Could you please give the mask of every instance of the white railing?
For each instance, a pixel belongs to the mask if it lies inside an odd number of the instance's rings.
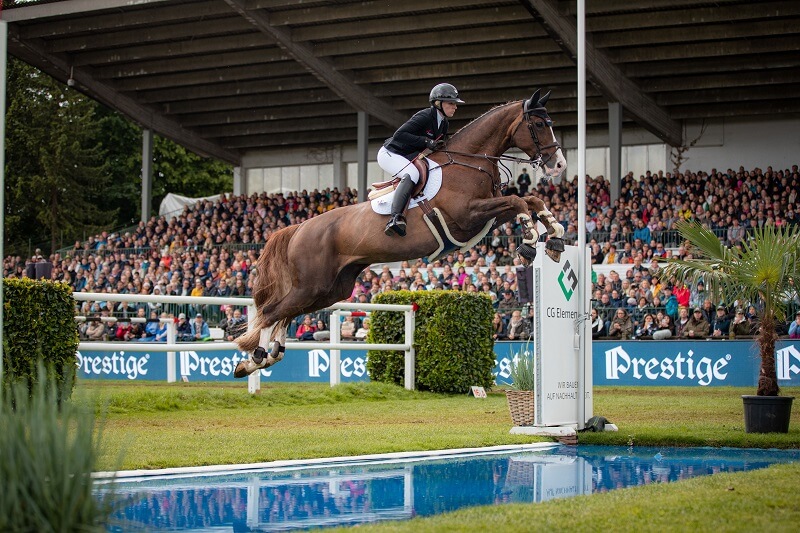
[[[330,324],[330,342],[286,342],[286,350],[311,350],[315,349],[330,350],[330,362],[329,366],[331,386],[339,385],[341,378],[340,350],[357,350],[361,351],[376,350],[393,350],[405,352],[405,364],[404,387],[409,390],[414,390],[415,376],[415,355],[413,345],[414,339],[415,313],[412,305],[338,303],[328,308],[332,313]],[[404,342],[400,344],[371,344],[363,342],[342,342],[339,324],[339,318],[352,310],[401,312],[405,313],[404,330]],[[132,352],[142,352],[153,351],[154,347],[167,351],[167,382],[177,382],[176,351],[205,351],[225,349],[238,350],[238,345],[234,342],[177,342],[177,332],[174,320],[164,319],[167,323],[167,343],[141,342],[79,342],[78,350],[116,351],[121,349]],[[230,305],[247,307],[248,324],[251,328],[256,314],[253,298],[214,297],[199,297],[185,296],[94,293],[74,292],[73,297],[78,301],[182,304],[203,305]],[[252,394],[260,390],[261,371],[250,374],[248,381],[248,389]]]

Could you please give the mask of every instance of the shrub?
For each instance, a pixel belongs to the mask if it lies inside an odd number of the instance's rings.
[[[55,380],[59,393],[68,399],[74,386],[74,372],[68,371],[75,367],[78,342],[78,333],[74,318],[74,303],[70,287],[65,283],[46,281],[34,281],[25,277],[22,279],[3,279],[5,299],[3,333],[4,344],[3,357],[3,386],[13,380],[21,380],[31,383],[37,378],[36,363],[41,357],[48,371],[48,375]]]
[[[0,392],[0,477],[3,485],[0,495],[0,531],[103,531],[111,511],[114,494],[113,487],[100,499],[93,494],[93,482],[90,475],[100,454],[100,430],[91,407],[77,407],[70,401],[59,402],[55,380],[46,376],[43,365],[39,365],[37,377],[30,390],[24,383],[12,384]]]
[[[466,393],[472,385],[488,388],[493,385],[494,354],[491,333],[491,322],[493,311],[490,298],[482,294],[447,291],[395,291],[376,295],[372,303],[399,304],[417,304],[414,348],[416,355],[416,387],[421,390],[448,393]],[[404,381],[404,352],[392,351],[368,351],[367,369],[372,380],[395,383],[402,385]],[[404,318],[402,313],[375,311],[372,316],[368,343],[402,343],[404,335]]]

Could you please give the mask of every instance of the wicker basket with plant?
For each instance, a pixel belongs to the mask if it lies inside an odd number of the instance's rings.
[[[529,351],[521,351],[511,362],[509,370],[512,389],[506,391],[511,416],[514,426],[532,426],[534,422],[534,396],[535,370],[533,356]]]

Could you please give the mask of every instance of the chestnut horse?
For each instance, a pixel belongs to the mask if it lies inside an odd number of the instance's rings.
[[[407,214],[407,235],[403,237],[384,235],[386,216],[375,213],[368,201],[335,209],[278,231],[269,237],[255,267],[253,295],[258,314],[248,332],[236,340],[240,349],[253,355],[237,365],[234,375],[239,378],[276,363],[283,357],[288,326],[294,317],[323,309],[350,296],[357,278],[365,268],[375,263],[393,262],[426,256],[440,249],[440,243],[424,220],[422,209],[408,209]],[[503,196],[499,160],[511,160],[544,167],[547,175],[557,177],[566,169],[566,162],[552,130],[552,123],[545,108],[549,93],[541,97],[538,89],[530,99],[512,102],[495,107],[456,132],[447,143],[445,149],[429,155],[428,159],[442,166],[441,188],[428,204],[438,210],[453,241],[472,242],[489,229],[518,217],[523,231],[523,242],[517,250],[524,262],[532,260],[539,235],[536,229],[536,219],[544,223],[555,251],[564,248],[560,239],[564,231],[539,197]],[[530,159],[518,159],[502,155],[513,146],[522,150]]]

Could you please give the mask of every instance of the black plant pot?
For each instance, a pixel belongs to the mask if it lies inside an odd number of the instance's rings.
[[[744,408],[745,428],[746,433],[788,433],[793,397],[779,396],[768,396],[742,395]]]

